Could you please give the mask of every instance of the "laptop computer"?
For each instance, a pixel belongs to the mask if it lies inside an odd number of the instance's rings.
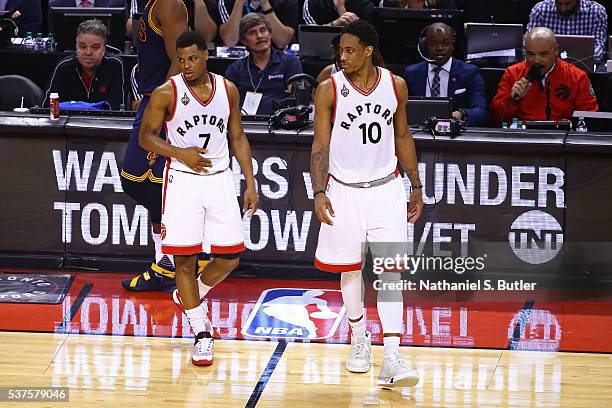
[[[557,42],[559,46],[559,52],[560,58],[588,72],[594,71],[594,60],[595,40],[594,36],[564,35],[556,35]]]
[[[504,50],[515,49],[519,49],[523,47],[523,24],[498,24],[476,23],[467,23],[466,36],[466,50],[468,54],[476,54]]]
[[[414,126],[420,126],[424,125],[425,121],[431,117],[435,117],[439,119],[450,119],[452,112],[452,99],[439,97],[437,98],[417,96],[409,96],[406,106],[407,117],[409,125]]]
[[[332,40],[341,33],[342,27],[311,25],[299,25],[298,32],[300,56],[303,57],[334,60],[334,49],[332,44]]]

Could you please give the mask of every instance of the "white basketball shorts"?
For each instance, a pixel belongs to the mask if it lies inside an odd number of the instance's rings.
[[[368,188],[356,188],[343,185],[330,177],[326,192],[336,216],[331,218],[333,222],[333,226],[321,223],[317,248],[315,255],[315,266],[319,269],[329,272],[347,272],[360,270],[362,266],[364,243],[394,243],[393,250],[397,250],[397,243],[405,243],[407,239],[407,195],[402,179],[398,177],[384,185]],[[382,244],[376,247],[384,247]]]
[[[199,175],[166,168],[164,175],[164,183],[162,195],[162,253],[176,255],[191,255],[203,252],[214,254],[234,254],[245,251],[242,220],[236,194],[232,172],[228,169],[220,173],[209,175]]]

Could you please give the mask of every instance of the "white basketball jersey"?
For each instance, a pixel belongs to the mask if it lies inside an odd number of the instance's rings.
[[[165,122],[168,143],[181,148],[194,147],[199,147],[209,150],[204,156],[212,161],[212,168],[207,169],[209,173],[224,171],[230,164],[227,135],[227,127],[230,111],[229,96],[223,76],[210,73],[212,89],[210,97],[205,101],[200,100],[187,84],[181,73],[170,78],[173,85],[175,94],[174,111],[170,119]],[[176,170],[192,172],[194,171],[176,158],[170,158],[169,167]]]
[[[348,183],[366,182],[382,178],[387,176],[396,170],[397,162],[395,146],[393,118],[398,105],[398,100],[392,73],[387,69],[376,67],[377,73],[377,78],[375,83],[368,93],[364,93],[351,83],[343,70],[331,75],[334,88],[334,110],[330,144],[329,165],[329,173],[341,181]]]

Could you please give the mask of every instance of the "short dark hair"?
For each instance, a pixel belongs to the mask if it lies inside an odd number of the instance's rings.
[[[77,37],[82,34],[90,34],[98,36],[102,38],[106,41],[108,36],[108,30],[106,26],[99,20],[95,19],[91,19],[82,22],[78,25],[76,33]]]
[[[194,31],[186,31],[177,38],[176,43],[176,49],[182,48],[186,48],[191,46],[196,45],[199,50],[203,51],[207,50],[207,44],[205,39],[198,33]]]
[[[360,41],[368,46],[378,47],[378,40],[379,42],[378,34],[374,26],[370,23],[362,19],[352,22],[347,25],[342,29],[341,34],[351,34],[359,38]]]

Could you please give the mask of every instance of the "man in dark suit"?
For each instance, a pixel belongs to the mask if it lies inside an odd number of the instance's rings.
[[[454,50],[455,36],[451,27],[442,23],[435,23],[425,28],[426,42],[426,50],[422,50],[428,60],[407,67],[404,76],[411,96],[440,97],[451,97],[453,101],[453,118],[467,121],[467,126],[484,126],[487,122],[487,107],[484,82],[477,67],[451,57]]]

